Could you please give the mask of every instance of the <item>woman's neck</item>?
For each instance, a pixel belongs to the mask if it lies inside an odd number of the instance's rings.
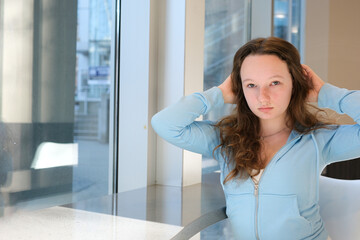
[[[285,119],[274,119],[268,120],[260,119],[260,125],[261,127],[260,136],[264,138],[267,137],[273,136],[284,131],[289,129],[288,125],[286,123]]]

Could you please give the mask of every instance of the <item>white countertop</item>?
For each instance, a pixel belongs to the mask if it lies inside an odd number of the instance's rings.
[[[102,239],[110,240],[115,239],[135,239],[168,240],[183,228],[183,227],[171,225],[134,219],[104,214],[97,213],[62,207],[54,207],[35,211],[17,212],[10,216],[6,217],[0,219],[0,239],[19,240],[23,239],[30,240],[34,239],[39,240],[74,240],[85,239],[87,240]]]

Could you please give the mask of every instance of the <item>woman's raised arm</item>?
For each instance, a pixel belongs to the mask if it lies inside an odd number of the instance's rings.
[[[334,162],[358,158],[360,157],[360,91],[355,91],[337,87],[327,83],[321,87],[318,96],[318,106],[322,108],[328,108],[333,110],[340,114],[347,114],[357,123],[353,125],[341,125],[335,129],[326,129],[319,131],[317,135],[323,158],[325,164],[329,164]]]
[[[223,83],[218,86],[222,92],[225,104],[226,103],[228,103],[233,104],[235,101],[235,96],[232,90],[231,75],[229,75],[225,80]]]
[[[164,109],[152,117],[152,126],[158,135],[167,141],[181,148],[211,157],[213,150],[219,143],[219,137],[213,122],[207,121],[197,121],[196,119],[212,110],[216,108],[222,108],[224,105],[224,100],[221,89],[217,87],[214,87],[202,93],[196,93],[183,97],[176,103]]]

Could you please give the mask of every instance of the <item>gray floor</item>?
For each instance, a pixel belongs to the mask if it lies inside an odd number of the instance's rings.
[[[219,180],[219,173],[214,173],[204,174],[202,183],[186,187],[173,187],[156,185],[145,188],[127,192],[85,200],[70,204],[64,205],[67,207],[108,214],[116,215],[126,217],[169,224],[181,226],[185,226],[202,215],[225,206],[224,195]],[[201,232],[201,239],[233,239],[231,232],[231,228],[227,220],[225,220],[209,227]]]
[[[208,212],[225,206],[224,195],[219,180],[219,173],[211,173],[209,174],[203,174],[203,183],[185,187],[175,187],[158,185],[154,185],[144,188],[121,193],[114,195],[110,195],[79,201],[64,206],[85,210],[108,214],[115,214],[121,216],[176,225],[184,226],[201,215]]]

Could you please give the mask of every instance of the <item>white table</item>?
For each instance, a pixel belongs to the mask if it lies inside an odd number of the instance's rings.
[[[171,225],[109,215],[62,207],[53,207],[51,208],[34,211],[25,211],[17,212],[9,216],[0,219],[0,239],[19,240],[23,239],[30,240],[34,239],[39,240],[74,240],[85,239],[87,240],[102,239],[110,240],[115,239],[135,239],[168,240],[183,228],[183,227]]]

